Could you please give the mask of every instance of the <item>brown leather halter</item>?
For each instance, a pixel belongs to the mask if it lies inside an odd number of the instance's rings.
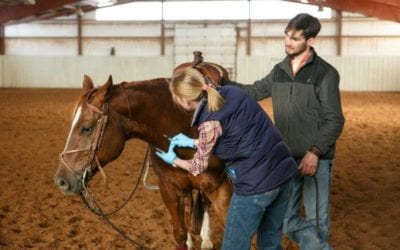
[[[93,166],[93,162],[97,163],[94,166],[98,168],[103,174],[105,176],[103,172],[102,167],[98,158],[96,154],[102,142],[105,129],[107,125],[108,119],[108,105],[106,104],[103,105],[103,111],[94,105],[89,103],[90,98],[98,89],[94,89],[91,93],[88,94],[86,101],[86,105],[95,113],[99,114],[101,116],[97,121],[97,123],[93,142],[86,148],[81,148],[69,150],[65,150],[61,153],[59,157],[61,162],[73,173],[81,180],[84,189],[86,189],[86,180],[92,176],[94,168]],[[88,151],[89,155],[87,160],[84,165],[85,167],[83,173],[81,174],[75,170],[73,168],[64,158],[66,155],[75,154]]]

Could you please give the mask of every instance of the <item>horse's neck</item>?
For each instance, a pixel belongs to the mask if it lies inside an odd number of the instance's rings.
[[[190,127],[190,115],[180,109],[173,103],[168,88],[168,84],[166,82],[154,82],[150,81],[145,83],[135,84],[130,83],[131,85],[126,87],[122,92],[117,95],[124,95],[116,98],[122,106],[118,108],[121,112],[125,132],[127,139],[138,138],[143,140],[159,148],[166,149],[169,144],[168,140],[165,136],[169,137],[179,132],[189,133]]]

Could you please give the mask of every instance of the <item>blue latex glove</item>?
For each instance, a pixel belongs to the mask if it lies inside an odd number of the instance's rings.
[[[167,152],[165,152],[161,150],[157,149],[156,154],[159,157],[165,162],[173,166],[174,167],[176,167],[174,163],[173,163],[177,156],[173,150],[174,149],[170,147],[169,151]]]
[[[170,147],[174,148],[176,146],[181,147],[196,148],[195,144],[195,140],[181,133],[178,134],[172,138],[171,137]]]

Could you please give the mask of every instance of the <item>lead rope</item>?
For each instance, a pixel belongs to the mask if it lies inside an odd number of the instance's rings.
[[[152,248],[147,248],[137,241],[136,241],[131,238],[123,231],[119,228],[113,223],[111,221],[108,217],[114,214],[127,204],[127,203],[132,197],[137,190],[140,179],[143,174],[145,167],[149,155],[150,147],[149,143],[146,152],[145,159],[142,165],[141,171],[139,175],[138,179],[132,191],[126,200],[116,209],[111,212],[105,213],[103,211],[99,205],[96,201],[93,194],[90,191],[88,187],[85,190],[86,196],[89,197],[92,206],[91,206],[83,193],[79,193],[82,201],[86,207],[92,212],[97,215],[101,218],[106,222],[116,231],[124,238],[129,241],[133,245],[137,245],[140,249],[149,250]]]
[[[84,203],[89,210],[93,212],[103,219],[106,222],[117,232],[124,238],[129,241],[132,245],[136,245],[136,246],[140,248],[138,249],[151,250],[151,248],[147,248],[137,241],[131,238],[123,231],[119,228],[112,222],[110,220],[107,215],[104,214],[101,208],[95,200],[93,195],[88,191],[90,190],[86,190],[86,195],[88,195],[92,204],[95,207],[93,208],[90,207],[89,204],[82,193],[80,193],[81,198]]]
[[[142,180],[144,187],[150,190],[159,190],[159,186],[157,185],[147,184],[147,179],[150,166],[152,163],[151,164],[151,159],[148,157],[146,157],[147,161],[146,162],[145,168],[145,172]],[[150,145],[147,149],[146,155],[149,154],[150,149]]]

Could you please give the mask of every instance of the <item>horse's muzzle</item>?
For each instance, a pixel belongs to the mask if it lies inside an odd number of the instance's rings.
[[[65,194],[70,195],[79,193],[84,190],[81,180],[76,178],[68,178],[68,176],[61,175],[57,173],[54,177],[54,182],[57,187]]]

